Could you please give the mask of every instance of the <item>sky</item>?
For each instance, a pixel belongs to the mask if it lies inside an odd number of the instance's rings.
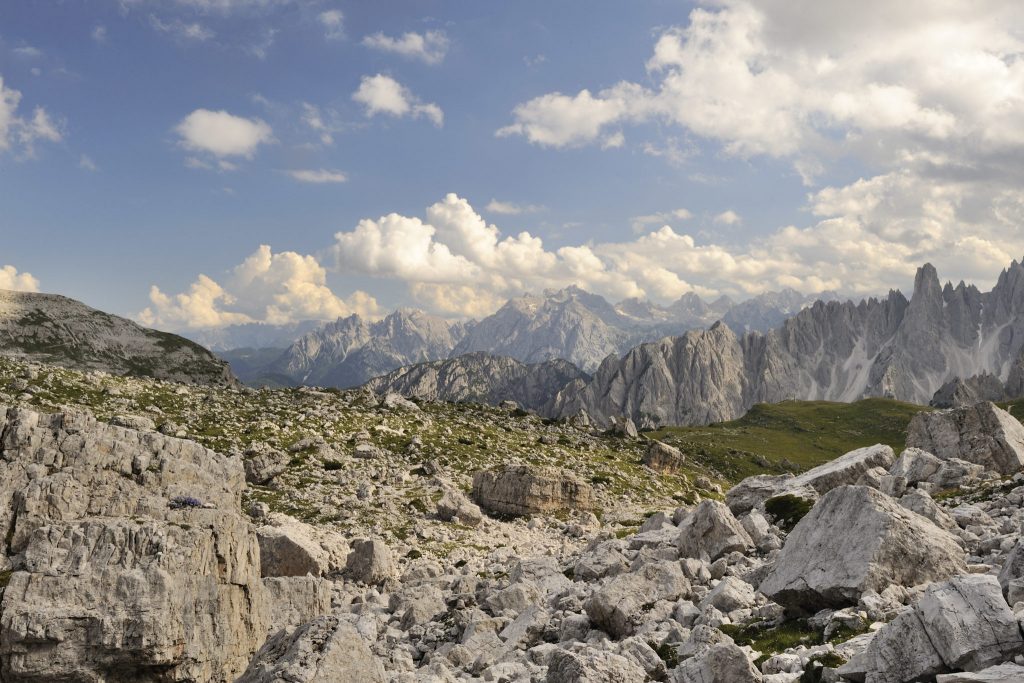
[[[378,316],[397,306],[413,306],[451,318],[484,317],[510,297],[574,284],[615,301],[638,296],[664,305],[689,292],[740,299],[789,286],[809,294],[831,289],[856,297],[910,289],[917,266],[932,261],[943,278],[991,285],[1001,269],[1024,253],[1024,7],[1016,0],[861,0],[712,0],[707,2],[594,0],[408,0],[11,0],[0,5],[0,288],[60,293],[164,329],[183,330],[257,321],[275,323],[350,315]]]

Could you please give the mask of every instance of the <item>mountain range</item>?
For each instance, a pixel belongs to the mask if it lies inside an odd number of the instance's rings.
[[[720,319],[739,332],[769,330],[814,301],[837,298],[833,292],[811,297],[792,290],[767,293],[737,304],[724,296],[708,304],[695,294],[689,293],[665,308],[640,299],[629,299],[614,305],[602,297],[574,287],[513,298],[493,314],[479,321],[453,322],[412,309],[401,309],[374,323],[354,315],[298,333],[310,323],[288,326],[248,325],[192,332],[192,339],[209,345],[231,364],[237,375],[248,384],[288,385],[309,384],[349,388],[407,365],[449,359],[476,352],[508,357],[529,365],[557,359],[567,360],[585,372],[593,372],[609,354],[620,355],[639,344],[709,326]],[[285,348],[266,344],[268,340],[282,341],[295,337]],[[225,348],[233,342],[240,348]]]
[[[740,417],[752,404],[792,399],[846,401],[877,396],[927,404],[939,395],[982,390],[1013,397],[1024,394],[1024,266],[1015,261],[1001,273],[991,292],[963,283],[941,285],[935,268],[928,263],[918,270],[911,299],[898,291],[859,302],[820,301],[802,310],[772,331],[737,333],[725,323],[636,346],[623,355],[609,354],[591,376],[577,376],[564,386],[547,386],[547,401],[526,406],[550,417],[568,417],[584,412],[594,423],[607,425],[617,416],[628,416],[642,427],[706,424]],[[376,391],[394,390],[424,398],[445,399],[451,397],[438,386],[424,395],[425,382],[409,385],[410,370],[404,369],[374,381]],[[549,376],[538,366],[531,366],[540,379]],[[454,363],[478,364],[477,359],[455,359]],[[476,386],[478,395],[487,395],[487,387]],[[446,373],[455,374],[459,368],[447,366]],[[505,379],[493,376],[491,381],[500,385]]]
[[[119,375],[143,376],[193,384],[236,385],[237,381],[226,363],[198,344],[179,336],[143,327],[130,320],[100,311],[75,300],[57,295],[0,290],[0,355],[84,370],[98,370]]]

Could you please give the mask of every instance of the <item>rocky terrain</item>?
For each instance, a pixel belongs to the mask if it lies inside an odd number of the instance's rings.
[[[875,396],[922,404],[965,405],[977,400],[1002,400],[1024,396],[1024,266],[1015,262],[1001,274],[994,288],[985,293],[963,283],[941,285],[934,267],[926,264],[918,271],[911,300],[894,290],[883,300],[817,302],[765,334],[755,332],[739,335],[725,323],[634,347],[623,355],[608,355],[589,379],[577,378],[561,388],[552,387],[556,400],[528,406],[554,418],[582,415],[596,424],[606,426],[617,416],[628,415],[639,427],[652,428],[664,425],[697,425],[739,418],[754,404],[796,400],[850,401]],[[403,370],[375,383],[378,390],[408,391],[399,379],[409,373]]]
[[[179,382],[232,386],[236,381],[227,364],[199,345],[176,335],[145,328],[129,320],[93,309],[77,301],[57,295],[0,290],[0,355],[55,364],[82,370],[97,370],[115,374],[151,377]]]
[[[0,597],[0,681],[321,681],[524,681],[554,683],[669,681],[679,683],[830,681],[903,683],[1024,680],[1024,541],[1024,426],[992,404],[918,413],[906,427],[905,448],[876,445],[832,454],[815,467],[795,473],[766,472],[734,484],[693,452],[639,436],[628,419],[606,435],[579,421],[551,423],[509,404],[502,407],[413,402],[363,391],[269,390],[199,387],[0,359]]]
[[[452,322],[415,310],[401,309],[375,323],[355,315],[310,329],[310,322],[287,325],[238,325],[220,330],[191,331],[190,337],[214,350],[231,363],[237,375],[249,385],[290,386],[308,384],[349,388],[407,365],[448,359],[479,352],[508,357],[529,365],[565,359],[586,371],[593,371],[608,354],[620,354],[640,343],[708,326],[720,319],[739,331],[771,329],[817,299],[791,290],[763,294],[738,304],[724,297],[708,305],[695,294],[688,294],[666,308],[633,298],[616,305],[576,287],[561,290],[511,299],[501,309],[480,321]]]

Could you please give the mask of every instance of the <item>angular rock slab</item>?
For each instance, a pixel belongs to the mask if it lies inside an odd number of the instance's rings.
[[[987,401],[970,407],[939,411],[918,413],[908,425],[907,448],[916,447],[933,454],[942,460],[957,459],[981,465],[988,469],[1004,474],[1012,474],[1024,467],[1024,426],[1008,413]]]
[[[643,464],[657,472],[668,474],[677,472],[685,465],[686,457],[679,449],[656,440],[651,440],[646,449],[642,460]]]
[[[676,545],[681,557],[696,558],[706,555],[712,562],[727,553],[735,551],[744,551],[752,548],[754,544],[748,533],[723,503],[710,499],[704,499],[680,524]]]
[[[344,567],[350,549],[344,539],[339,535],[323,529],[319,529],[283,514],[275,513],[267,517],[268,523],[257,529],[261,559],[261,572],[263,577],[320,576],[339,571]]]
[[[937,676],[936,683],[1019,683],[1024,680],[1024,667],[1013,663],[1005,663],[973,673],[960,673],[944,674]]]
[[[593,503],[592,488],[570,472],[554,467],[534,467],[523,465],[513,465],[501,469],[480,471],[473,475],[472,498],[484,509],[492,513],[514,515],[544,514],[566,509],[589,510]]]
[[[382,666],[353,625],[334,616],[323,616],[293,629],[285,629],[271,637],[259,651],[237,683],[384,683],[387,679]]]
[[[792,613],[811,613],[824,608],[836,608],[856,605],[861,594],[868,590],[880,592],[891,585],[911,586],[943,579],[966,571],[964,553],[954,536],[936,526],[929,520],[908,510],[891,498],[871,488],[860,486],[844,486],[828,492],[796,526],[787,538],[773,568],[759,587],[760,591]]]
[[[1013,605],[1020,601],[1024,601],[1024,540],[1020,540],[1009,552],[998,576],[998,580],[1008,604]]]
[[[744,651],[734,644],[722,643],[713,646],[707,650],[685,661],[669,673],[669,683],[759,683],[764,679],[748,659]]]
[[[579,651],[557,650],[552,654],[548,667],[546,683],[637,683],[648,680],[644,670],[622,655],[586,648]]]
[[[1007,660],[1024,651],[1024,643],[1015,616],[1003,599],[997,579],[989,575],[960,575],[946,582],[935,584],[926,589],[917,604],[904,610],[900,615],[877,633],[866,649],[840,668],[839,673],[851,680],[875,683],[897,683],[926,680],[935,675],[959,670],[978,671]]]
[[[734,514],[740,515],[761,505],[770,498],[789,493],[812,500],[839,486],[855,484],[864,474],[877,467],[889,469],[895,460],[895,455],[891,447],[880,444],[854,450],[799,475],[758,475],[743,480],[727,493],[727,503]]]
[[[928,588],[915,606],[930,640],[949,669],[975,671],[1000,663],[1024,651],[1024,642],[1015,616],[1003,598],[997,579],[990,575],[966,575]]]
[[[619,638],[631,635],[643,613],[645,605],[661,600],[674,600],[689,593],[690,585],[678,563],[666,561],[646,564],[635,571],[615,577],[592,595],[585,605],[586,612],[592,622],[614,637]]]

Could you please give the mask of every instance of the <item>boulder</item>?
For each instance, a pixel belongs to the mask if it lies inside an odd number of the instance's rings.
[[[705,499],[692,511],[686,517],[679,526],[677,546],[681,557],[700,558],[705,555],[712,562],[727,553],[735,551],[744,551],[753,547],[753,541],[725,504],[711,499]]]
[[[148,417],[135,415],[114,415],[110,420],[111,425],[125,428],[141,432],[154,431],[156,427],[155,422]]]
[[[283,452],[272,449],[263,449],[263,450],[247,452],[243,461],[246,481],[251,484],[262,485],[266,484],[286,470],[291,457]]]
[[[922,481],[927,481],[938,472],[943,460],[928,452],[916,447],[911,447],[903,451],[889,470],[889,474],[904,477],[910,486]]]
[[[575,581],[592,581],[609,576],[613,576],[627,571],[629,564],[623,552],[626,545],[623,541],[616,539],[611,539],[599,543],[582,553],[574,568],[573,577]]]
[[[947,530],[954,530],[958,527],[955,519],[932,499],[927,492],[919,489],[912,489],[903,495],[899,500],[900,505],[917,514],[928,519],[941,528]]]
[[[437,513],[439,518],[444,521],[455,522],[468,526],[476,526],[482,522],[482,513],[480,507],[472,502],[462,492],[452,489],[447,489],[437,504]]]
[[[381,664],[371,651],[355,627],[335,616],[325,616],[313,620],[296,628],[282,630],[270,638],[257,653],[237,683],[358,683],[385,683],[388,679]]]
[[[877,444],[851,451],[835,459],[794,477],[789,488],[798,488],[804,486],[812,487],[820,496],[839,486],[853,484],[867,471],[877,467],[890,468],[895,460],[895,455],[891,447],[881,444]]]
[[[586,612],[592,622],[615,638],[621,638],[632,634],[643,614],[645,606],[661,600],[675,600],[689,593],[690,584],[683,574],[678,562],[663,561],[644,564],[635,571],[614,577],[592,595],[585,605]]]
[[[856,605],[861,594],[869,590],[880,592],[890,585],[910,586],[943,579],[966,570],[964,555],[954,536],[936,526],[931,521],[908,510],[889,497],[871,488],[858,486],[844,486],[828,492],[795,527],[788,537],[773,567],[758,589],[768,597],[795,613],[812,613],[825,608],[837,608]]]
[[[980,671],[971,673],[966,672],[962,673],[940,674],[936,679],[936,683],[1019,683],[1024,680],[1024,666],[1013,663],[1005,663],[996,666],[990,667]]]
[[[983,402],[969,407],[918,413],[908,426],[907,446],[919,448],[933,454],[943,460],[958,459],[983,466],[987,469],[1006,475],[1019,471],[1024,465],[1024,426],[1008,413],[989,402]]]
[[[893,465],[895,455],[891,447],[881,443],[849,452],[831,461],[796,476],[788,475],[773,476],[761,475],[743,480],[727,494],[727,502],[733,513],[739,515],[761,505],[768,499],[786,494],[791,494],[813,501],[818,497],[839,486],[856,484],[862,476],[877,467],[888,469]]]
[[[1019,540],[1009,552],[998,575],[998,581],[1009,605],[1013,605],[1024,600],[1024,540]]]
[[[677,448],[656,440],[651,440],[648,444],[642,459],[643,464],[657,472],[665,474],[672,474],[677,472],[684,466],[686,459],[684,454]]]
[[[348,555],[343,573],[345,577],[351,580],[368,584],[377,584],[395,578],[397,574],[397,569],[393,553],[383,541],[376,539],[357,539],[352,542],[352,550]]]
[[[719,643],[688,659],[670,672],[668,680],[672,683],[759,683],[763,680],[762,676],[748,659],[743,650],[733,643]]]
[[[746,478],[731,488],[726,494],[726,503],[733,514],[740,516],[762,505],[767,500],[786,491],[795,477],[790,474],[785,475],[758,475]]]
[[[545,514],[567,509],[578,510],[589,510],[593,503],[591,487],[569,472],[555,467],[537,467],[522,465],[512,465],[501,469],[480,471],[473,475],[473,499],[485,510],[496,514],[520,515]]]
[[[574,651],[559,649],[552,653],[548,666],[546,683],[639,683],[647,679],[644,669],[620,655],[587,647]]]
[[[276,513],[266,516],[267,523],[257,529],[260,551],[261,573],[262,577],[307,576],[322,576],[339,571],[344,567],[349,550],[347,544],[341,536],[312,526],[280,513]]]
[[[745,609],[753,607],[756,603],[755,593],[750,584],[734,576],[726,576],[703,598],[700,604],[701,608],[710,605],[725,613],[731,612],[738,609]]]
[[[1002,597],[997,579],[989,575],[961,575],[946,582],[929,585],[914,606],[906,608],[898,617],[878,632],[867,648],[839,669],[839,673],[853,680],[877,681],[881,683],[924,680],[937,674],[955,671],[979,671],[1024,652],[1024,643],[1014,615]]]
[[[931,642],[949,669],[975,671],[1007,660],[1024,651],[1024,643],[1015,617],[1002,595],[999,583],[994,576],[973,574],[957,577],[947,582],[930,586],[921,597],[914,608],[918,614]]]

